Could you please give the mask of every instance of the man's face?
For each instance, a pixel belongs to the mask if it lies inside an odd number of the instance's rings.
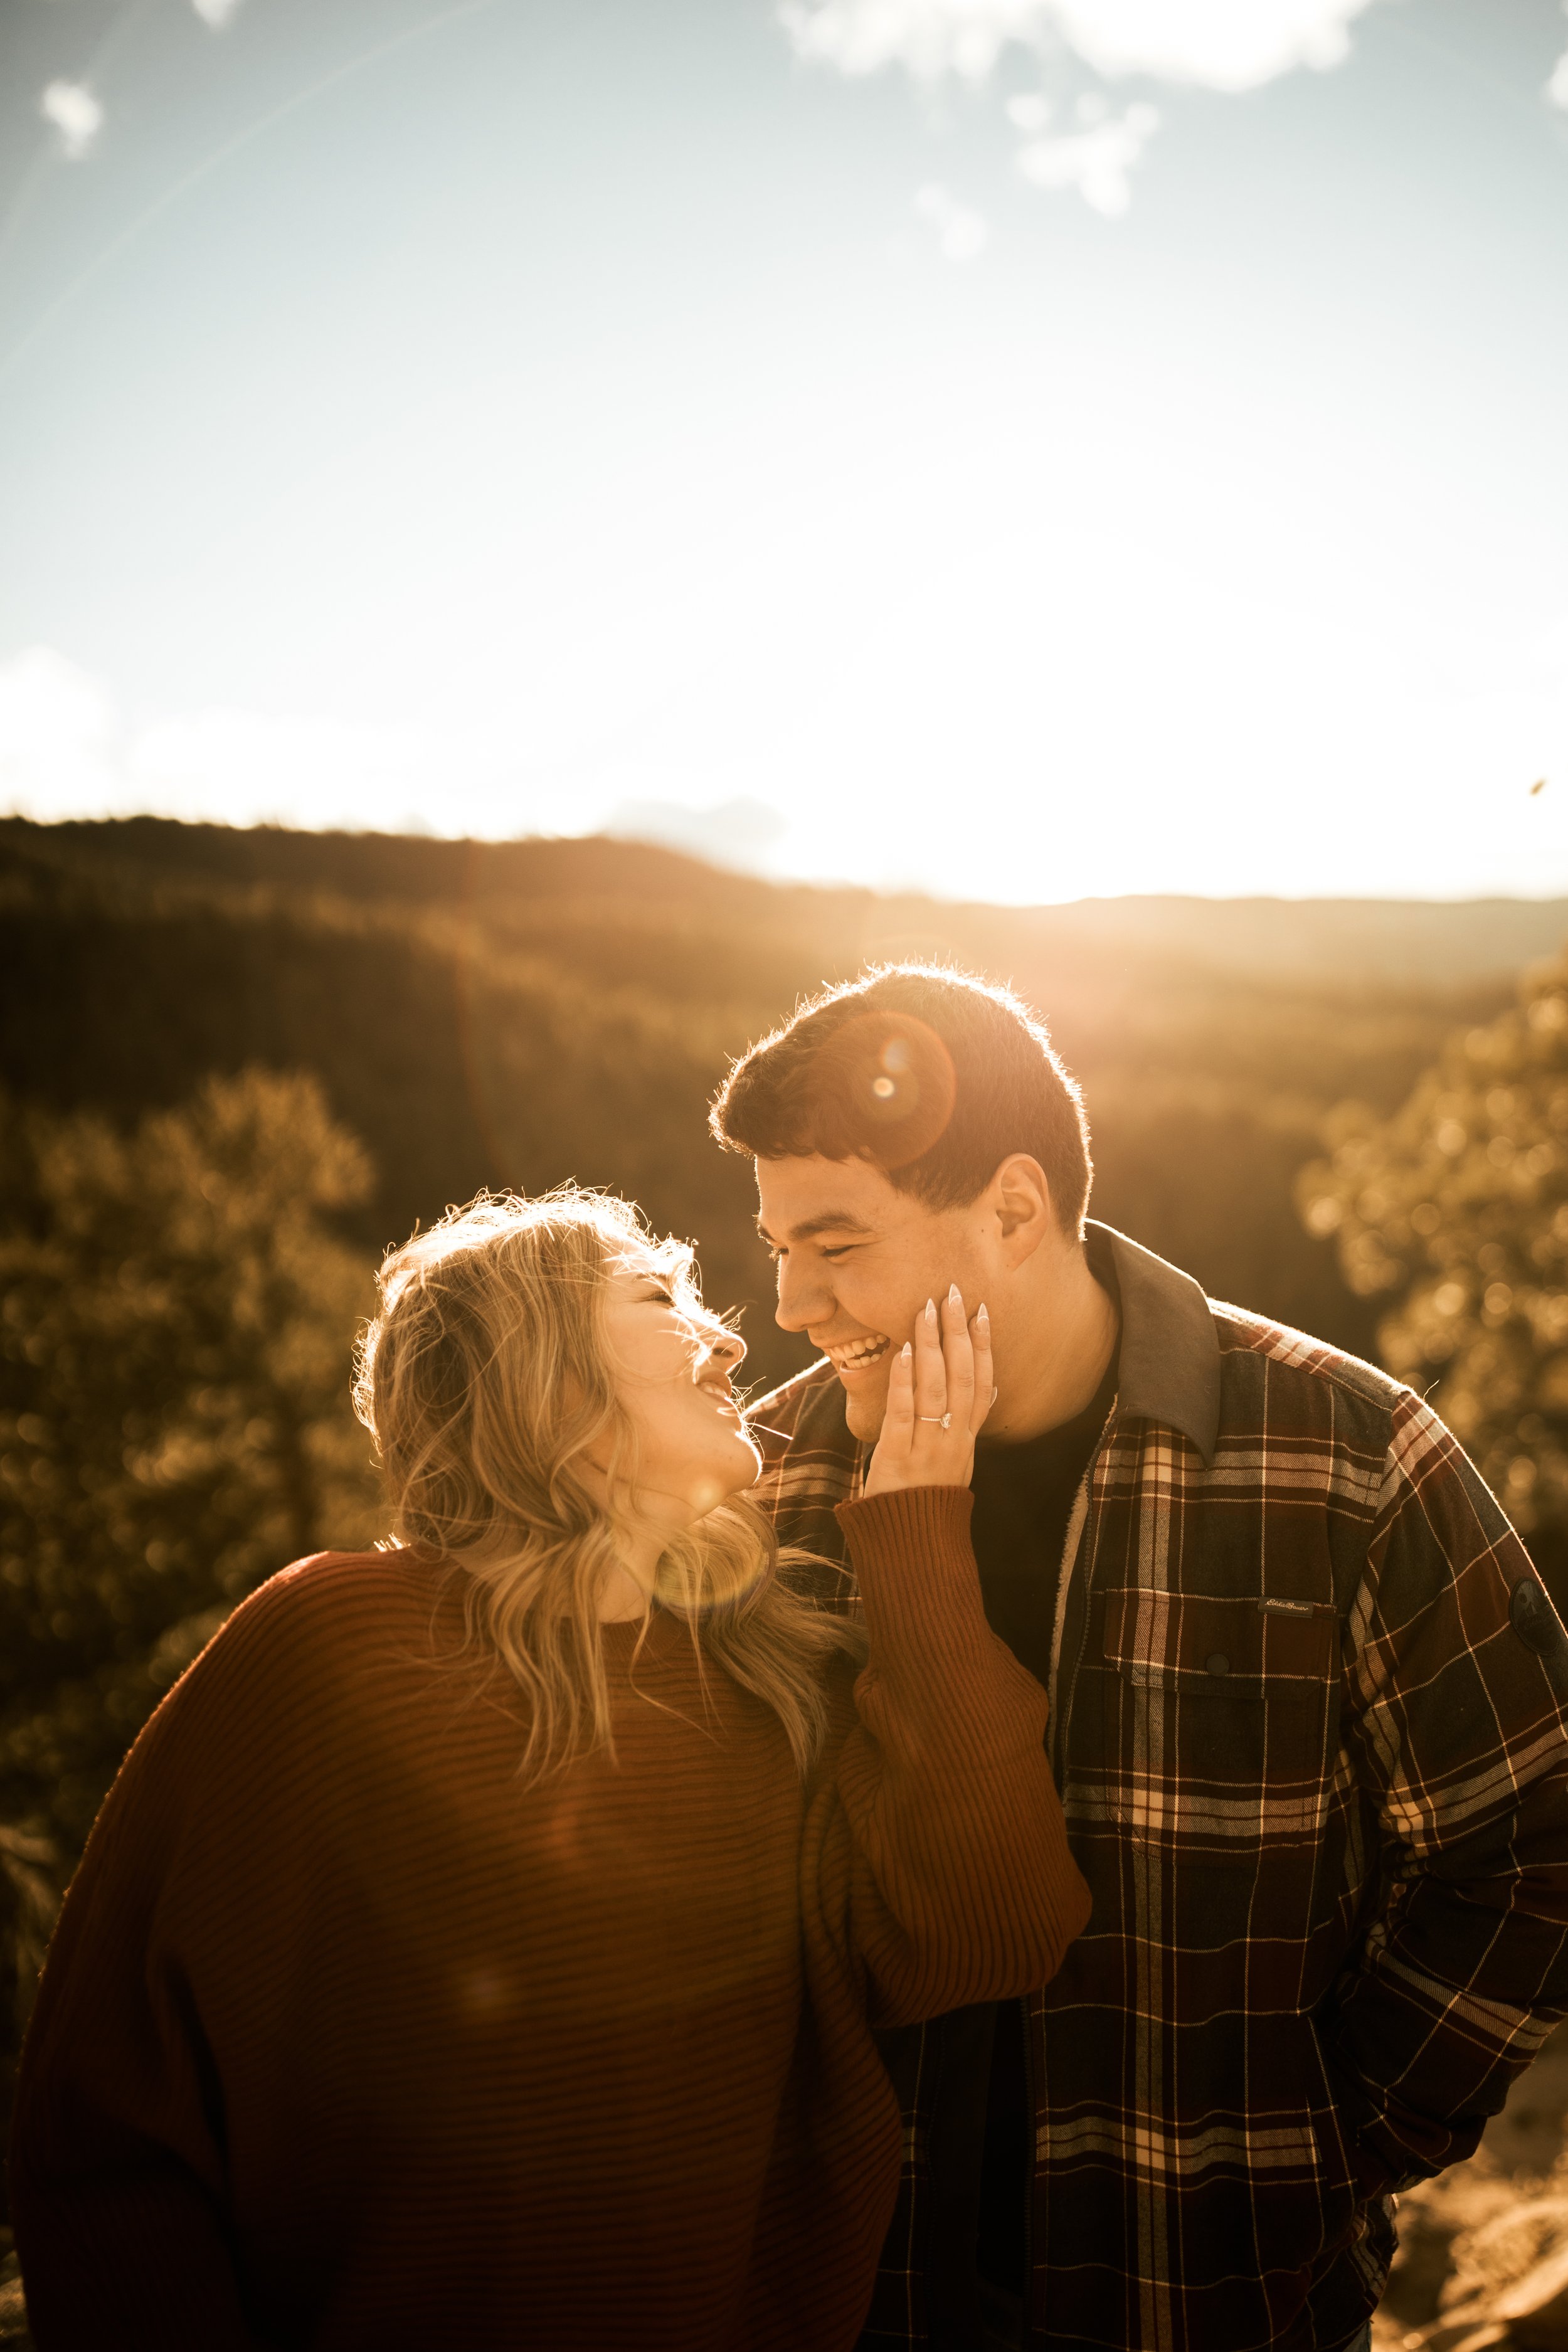
[[[928,1298],[941,1299],[955,1282],[970,1317],[986,1298],[986,1279],[1006,1278],[996,1252],[996,1220],[984,1199],[963,1208],[938,1211],[895,1189],[884,1173],[862,1160],[836,1161],[815,1156],[758,1160],[759,1230],[777,1260],[779,1325],[802,1333],[832,1360],[845,1391],[847,1424],[858,1438],[873,1443],[881,1429],[891,1356],[909,1339]]]

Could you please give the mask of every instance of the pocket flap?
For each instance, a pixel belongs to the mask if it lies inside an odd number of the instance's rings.
[[[1105,1602],[1105,1658],[1135,1683],[1181,1687],[1188,1696],[1250,1687],[1258,1694],[1280,1683],[1332,1680],[1338,1668],[1338,1620],[1331,1605],[1253,1598],[1235,1599],[1128,1588],[1108,1592]]]

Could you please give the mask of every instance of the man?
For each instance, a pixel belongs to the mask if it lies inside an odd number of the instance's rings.
[[[806,1334],[826,1359],[754,1409],[771,1452],[763,1488],[784,1539],[842,1563],[831,1506],[856,1490],[880,1422],[891,1355],[949,1283],[991,1316],[996,1393],[973,1473],[975,1546],[990,1622],[1049,1691],[1051,1756],[1094,1914],[1054,1982],[1026,2003],[959,2012],[884,2042],[908,2122],[906,2175],[864,2346],[1132,2352],[1341,2352],[1364,2344],[1393,2248],[1390,2193],[1465,2156],[1568,2000],[1568,1641],[1521,1546],[1453,1438],[1416,1396],[1367,1365],[1243,1310],[1210,1302],[1192,1279],[1110,1229],[1082,1222],[1091,1171],[1080,1100],[1041,1030],[1007,992],[949,971],[899,966],[820,996],[738,1063],[713,1108],[715,1133],[755,1160],[763,1234],[778,1258],[779,1323]]]

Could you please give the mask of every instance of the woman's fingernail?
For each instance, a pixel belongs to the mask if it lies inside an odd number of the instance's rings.
[[[999,1392],[998,1388],[994,1385],[991,1393],[991,1402],[994,1406]]]
[[[948,1303],[962,1309],[963,1303],[962,1297],[956,1283],[952,1283],[948,1293]]]
[[[900,1360],[906,1361],[912,1359],[912,1343],[905,1342],[900,1351]]]
[[[988,1308],[983,1301],[977,1308],[975,1319],[978,1324],[988,1328],[989,1320]]]
[[[925,1317],[928,1324],[934,1323],[936,1319],[936,1310],[934,1301],[929,1297],[925,1308]]]

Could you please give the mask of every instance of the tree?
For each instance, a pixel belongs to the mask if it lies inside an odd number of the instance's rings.
[[[357,1142],[331,1120],[313,1080],[255,1071],[207,1082],[185,1108],[148,1116],[127,1136],[97,1118],[9,1111],[0,1136],[0,1818],[74,1852],[123,1752],[150,1709],[239,1597],[293,1557],[374,1532],[369,1444],[351,1415],[347,1391],[354,1323],[370,1303],[368,1270],[325,1221],[366,1191],[371,1172]]]
[[[1360,1295],[1391,1301],[1379,1325],[1379,1348],[1387,1368],[1432,1398],[1520,1527],[1563,1603],[1568,1597],[1568,956],[1526,976],[1517,1005],[1487,1025],[1458,1032],[1396,1114],[1382,1124],[1352,1105],[1335,1115],[1331,1157],[1303,1171],[1298,1200],[1310,1232],[1336,1235],[1346,1278]]]

